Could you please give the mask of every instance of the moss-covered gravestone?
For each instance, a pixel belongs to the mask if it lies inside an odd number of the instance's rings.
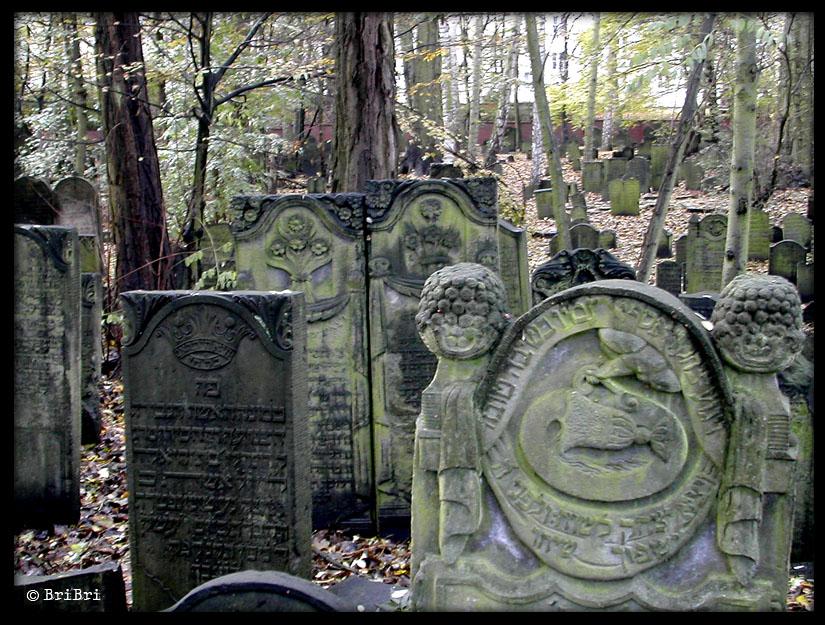
[[[701,219],[695,214],[690,217],[685,248],[685,263],[684,282],[685,292],[690,293],[701,291],[719,291],[721,287],[722,271],[724,258],[727,227],[727,216],[720,214],[710,214]]]
[[[609,182],[609,197],[612,215],[634,216],[639,214],[640,209],[639,204],[639,181],[633,178],[625,179],[615,178]]]
[[[370,400],[368,386],[366,271],[363,230],[364,213],[363,194],[338,194],[334,195],[303,195],[240,196],[233,199],[231,210],[239,288],[261,290],[293,290],[305,292],[307,306],[307,358],[311,444],[310,461],[313,490],[313,523],[316,528],[325,528],[339,522],[346,522],[357,528],[371,526],[371,505],[374,487],[371,464]]]
[[[623,179],[628,179],[633,178],[639,181],[640,193],[647,193],[650,187],[651,167],[649,158],[638,155],[628,161],[623,177]]]
[[[511,224],[505,220],[498,219],[499,268],[500,274],[508,277],[505,281],[510,309],[517,315],[524,312],[531,307],[530,288],[530,281],[526,231]]]
[[[582,163],[582,190],[589,192],[598,192],[602,190],[603,184],[603,161],[595,160],[584,160]]]
[[[661,185],[667,164],[669,154],[670,146],[661,144],[652,144],[650,147],[650,161],[651,165],[650,172],[650,186],[656,191]]]
[[[748,260],[763,261],[769,259],[771,240],[770,242],[771,230],[769,220],[769,214],[760,209],[752,207],[748,212],[749,220]]]
[[[628,161],[623,158],[612,157],[603,161],[603,172],[601,193],[602,195],[602,201],[611,201],[611,183],[615,180],[621,180],[626,171]]]
[[[788,405],[777,388],[776,374],[800,343],[801,310],[793,286],[774,278],[734,280],[721,295],[712,336],[689,309],[663,290],[633,281],[609,280],[580,285],[551,296],[510,324],[505,317],[503,287],[483,268],[459,265],[430,276],[416,320],[424,341],[440,358],[436,374],[425,392],[417,427],[413,488],[412,607],[420,611],[743,610],[785,610],[788,562],[792,525],[792,458]],[[464,302],[483,301],[492,308],[485,324],[468,327],[448,322],[440,312],[464,298],[443,295],[445,283],[457,277],[474,286]],[[787,303],[787,312],[773,312],[774,300]],[[749,310],[747,320],[733,311]]]
[[[797,281],[797,270],[798,264],[806,262],[807,254],[803,245],[796,241],[792,240],[783,240],[773,245],[770,249],[768,274],[780,276],[795,284]]]
[[[809,250],[812,239],[812,224],[807,218],[795,212],[791,212],[784,216],[782,222],[782,230],[784,239],[796,241]]]
[[[16,527],[51,528],[52,524],[70,525],[78,521],[80,510],[81,380],[81,289],[77,233],[75,229],[55,226],[14,225],[14,390],[13,394],[14,426],[14,503],[11,523]]]
[[[306,336],[304,294],[289,292],[132,291],[120,295],[126,317],[122,347],[133,606],[138,612],[165,609],[200,584],[224,574],[246,570],[279,570],[306,578],[311,571],[311,505],[306,373]]]

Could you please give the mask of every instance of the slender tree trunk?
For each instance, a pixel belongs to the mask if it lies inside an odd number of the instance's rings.
[[[484,21],[483,15],[476,15],[474,23],[474,43],[472,57],[473,61],[472,70],[472,90],[469,109],[470,113],[467,152],[471,161],[478,164],[478,155],[480,154],[479,137],[480,113],[481,71],[481,62]]]
[[[437,147],[437,140],[429,126],[442,126],[442,92],[440,80],[441,74],[441,65],[438,18],[434,15],[428,15],[416,28],[417,39],[416,46],[416,53],[413,60],[414,76],[411,98],[411,108],[421,117],[413,122],[413,134],[418,140],[425,155],[435,160],[440,160],[440,152]]]
[[[510,30],[511,41],[507,57],[503,80],[501,82],[501,88],[494,132],[491,136],[484,164],[485,169],[492,169],[496,162],[496,158],[503,145],[506,133],[507,122],[509,115],[511,88],[517,77],[518,44],[517,23],[517,18],[512,18],[512,24]]]
[[[592,43],[593,51],[591,57],[590,76],[588,89],[587,108],[587,112],[584,143],[584,158],[588,160],[592,158],[592,151],[594,147],[594,137],[595,111],[598,71],[598,66],[600,53],[599,42],[600,18],[599,13],[595,13],[593,30]]]
[[[567,83],[569,78],[569,57],[568,52],[569,36],[567,23],[568,21],[568,13],[563,13],[561,17],[560,25],[563,47],[559,57],[559,64],[562,98],[566,100]],[[565,105],[561,111],[561,132],[562,136],[560,149],[562,153],[566,153],[567,147],[570,141],[569,127],[569,123]]]
[[[101,92],[101,111],[106,143],[106,157],[109,187],[109,201],[112,214],[112,228],[117,252],[116,273],[116,292],[140,289],[151,290],[167,288],[170,271],[170,246],[167,235],[165,210],[146,84],[138,16],[137,12],[97,13],[96,42],[100,66],[99,72],[103,85]]]
[[[645,235],[638,265],[636,271],[638,281],[646,283],[650,279],[655,261],[656,251],[663,229],[668,206],[675,182],[675,171],[685,151],[685,139],[694,122],[694,117],[696,110],[696,98],[704,61],[695,64],[688,79],[685,98],[676,132],[671,143],[668,160],[658,194],[652,217]],[[700,41],[706,39],[712,30],[716,15],[711,13],[704,21],[701,28]]]
[[[617,126],[618,76],[618,55],[619,51],[618,42],[618,33],[615,33],[610,43],[606,68],[606,76],[605,80],[608,87],[605,108],[605,114],[602,135],[601,150],[609,150],[613,149],[613,137],[616,131]]]
[[[86,112],[87,96],[82,74],[82,64],[76,14],[66,14],[64,19],[66,24],[66,49],[68,57],[68,71],[70,90],[73,102],[73,113],[76,129],[76,142],[74,166],[74,170],[77,175],[84,175],[87,151],[88,116]]]
[[[565,208],[565,192],[560,159],[558,153],[557,142],[553,130],[543,77],[543,64],[540,56],[535,14],[526,12],[525,19],[528,47],[531,63],[531,71],[533,80],[534,94],[541,123],[542,137],[550,169],[555,220],[561,249],[571,249],[570,228],[570,220]]]
[[[746,271],[748,252],[749,216],[754,184],[754,159],[756,139],[756,118],[758,70],[756,48],[756,22],[753,14],[743,14],[744,20],[737,33],[737,44],[733,110],[733,144],[731,165],[726,247],[720,291],[735,277]]]
[[[797,86],[794,111],[794,140],[792,148],[793,165],[801,174],[803,184],[812,182],[813,162],[813,130],[814,110],[813,105],[814,95],[813,72],[813,13],[798,13],[792,30],[794,43],[793,48],[794,64],[796,68]]]
[[[441,45],[444,51],[442,57],[442,83],[443,87],[442,94],[443,117],[446,131],[444,163],[453,163],[458,149],[457,140],[459,133],[457,109],[458,98],[457,93],[457,78],[456,74],[457,66],[450,23],[446,18],[442,18],[439,24]]]
[[[374,12],[361,13],[336,13],[336,65],[335,136],[332,157],[332,192],[361,191],[366,180],[395,178],[398,158],[395,109],[394,50],[391,14]]]
[[[531,182],[530,187],[534,189],[538,188],[540,181],[544,175],[545,171],[544,158],[544,145],[542,137],[541,119],[539,115],[537,99],[534,96],[532,110],[532,163]],[[535,16],[538,39],[538,52],[541,59],[544,59],[545,55],[543,42],[545,41],[544,20],[542,15]]]

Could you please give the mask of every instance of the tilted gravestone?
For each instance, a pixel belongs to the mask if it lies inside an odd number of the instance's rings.
[[[78,522],[80,510],[81,368],[81,290],[77,233],[75,229],[53,226],[21,225],[14,227],[14,501],[12,521],[16,527],[50,528],[54,523],[68,525]]]
[[[624,180],[620,178],[615,178],[609,184],[609,197],[612,215],[634,216],[639,214],[640,210],[639,203],[639,184],[638,180],[632,178]]]
[[[685,291],[691,293],[702,291],[719,291],[721,287],[722,271],[724,258],[727,226],[727,216],[720,214],[710,214],[701,219],[694,213],[689,221],[685,250],[685,271],[684,275]]]
[[[533,303],[536,304],[554,294],[576,285],[607,279],[621,279],[636,280],[635,271],[629,266],[619,261],[604,249],[575,249],[560,252],[548,261],[537,267],[532,274],[531,281],[533,296]]]
[[[791,212],[784,216],[782,222],[782,230],[784,239],[796,241],[809,250],[812,238],[812,226],[810,221],[805,217],[797,213]]]
[[[60,212],[60,203],[59,199],[46,182],[27,176],[15,179],[13,186],[14,208],[14,224],[52,225],[56,223],[57,217]]]
[[[304,292],[307,300],[307,359],[313,502],[313,526],[326,528],[344,521],[359,527],[369,526],[371,501],[374,487],[371,471],[367,336],[366,263],[363,238],[363,196],[359,194],[305,195],[237,196],[230,206],[239,284],[243,289],[264,290],[294,290]]]
[[[311,507],[306,372],[306,335],[304,294],[289,292],[132,291],[120,295],[126,317],[122,350],[123,366],[133,607],[139,612],[165,609],[200,584],[221,575],[246,570],[279,570],[307,578],[311,569]]]
[[[595,160],[584,160],[582,163],[582,190],[589,192],[601,192],[603,185],[603,161]]]
[[[444,266],[467,261],[480,263],[499,273],[497,194],[495,180],[487,177],[448,181],[372,181],[367,188],[367,204],[372,207],[368,246],[369,270],[369,322],[372,404],[373,445],[378,523],[385,529],[408,526],[415,418],[420,410],[421,394],[435,371],[436,360],[418,337],[414,322],[422,286],[430,274]],[[481,311],[467,317],[483,317]],[[464,287],[454,285],[459,292]]]
[[[656,266],[656,286],[661,289],[677,297],[682,291],[682,275],[681,266],[675,261],[666,260],[659,262]]]
[[[792,240],[783,240],[771,246],[770,250],[768,274],[780,276],[795,284],[797,283],[797,277],[796,273],[798,264],[806,261],[807,254],[805,249],[799,242]]]
[[[503,288],[483,269],[457,266],[430,276],[416,320],[424,342],[440,357],[436,374],[425,392],[417,427],[413,493],[412,609],[420,611],[609,611],[785,610],[792,515],[793,460],[788,432],[789,410],[778,389],[776,375],[800,343],[801,311],[792,286],[764,279],[732,281],[720,301],[712,336],[689,309],[661,289],[633,281],[600,281],[567,289],[540,303],[510,325],[505,321]],[[435,293],[450,271],[486,285],[482,295],[496,310],[487,324],[465,334],[435,312],[443,307]],[[772,300],[787,302],[789,315],[771,312]],[[739,305],[748,311],[746,319],[733,311]],[[754,348],[763,338],[771,349]]]
[[[527,236],[525,230],[514,226],[505,220],[498,219],[498,237],[499,251],[498,255],[500,276],[505,276],[505,286],[507,290],[509,305],[514,315],[520,315],[531,307],[529,265],[528,261]]]
[[[769,260],[771,240],[770,242],[771,230],[769,221],[770,217],[768,213],[758,208],[751,208],[749,211],[749,228],[748,251],[748,260],[759,261]]]

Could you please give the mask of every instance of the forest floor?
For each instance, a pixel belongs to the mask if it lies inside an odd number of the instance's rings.
[[[128,534],[128,496],[125,479],[126,471],[122,380],[104,377],[100,382],[103,429],[100,443],[83,448],[81,464],[81,518],[77,524],[67,526],[57,525],[50,531],[26,530],[14,536],[14,574],[42,575],[74,571],[98,564],[116,562],[122,566],[128,602],[131,606],[131,579]],[[393,599],[403,604],[403,589],[409,587],[410,558],[409,540],[396,542],[390,537],[348,535],[331,529],[313,532],[313,581],[326,588],[352,575],[390,584],[399,588]],[[529,262],[531,271],[550,258],[546,237],[539,236],[554,229],[553,221],[537,219],[534,199],[521,200],[522,186],[530,181],[531,162],[522,155],[516,155],[513,161],[504,162],[500,182],[500,198],[506,194],[512,202],[525,205],[522,227],[528,231]],[[647,194],[642,198],[640,215],[632,217],[613,216],[598,193],[587,193],[588,216],[592,225],[600,229],[614,229],[618,236],[618,248],[610,252],[619,260],[634,267],[637,263],[639,251],[655,202],[655,194]],[[674,191],[665,226],[676,238],[686,231],[690,207],[707,208],[726,213],[727,193],[721,189],[709,192],[686,191],[681,183]],[[783,216],[792,211],[806,216],[808,189],[787,189],[776,192],[765,210],[769,213],[772,225],[779,225]],[[791,567],[787,602],[789,611],[812,611],[814,606],[813,577]],[[580,174],[565,165],[564,180],[580,183]],[[748,271],[767,274],[767,263],[749,263]]]

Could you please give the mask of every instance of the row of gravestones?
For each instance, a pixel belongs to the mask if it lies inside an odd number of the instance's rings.
[[[14,245],[14,360],[14,422],[15,444],[14,463],[15,525],[41,527],[57,523],[75,523],[79,514],[79,465],[81,445],[99,441],[101,423],[98,383],[101,369],[101,322],[103,293],[99,244],[100,231],[96,193],[89,183],[79,178],[69,178],[60,182],[53,191],[45,183],[29,178],[15,180],[14,193],[15,240]]]

